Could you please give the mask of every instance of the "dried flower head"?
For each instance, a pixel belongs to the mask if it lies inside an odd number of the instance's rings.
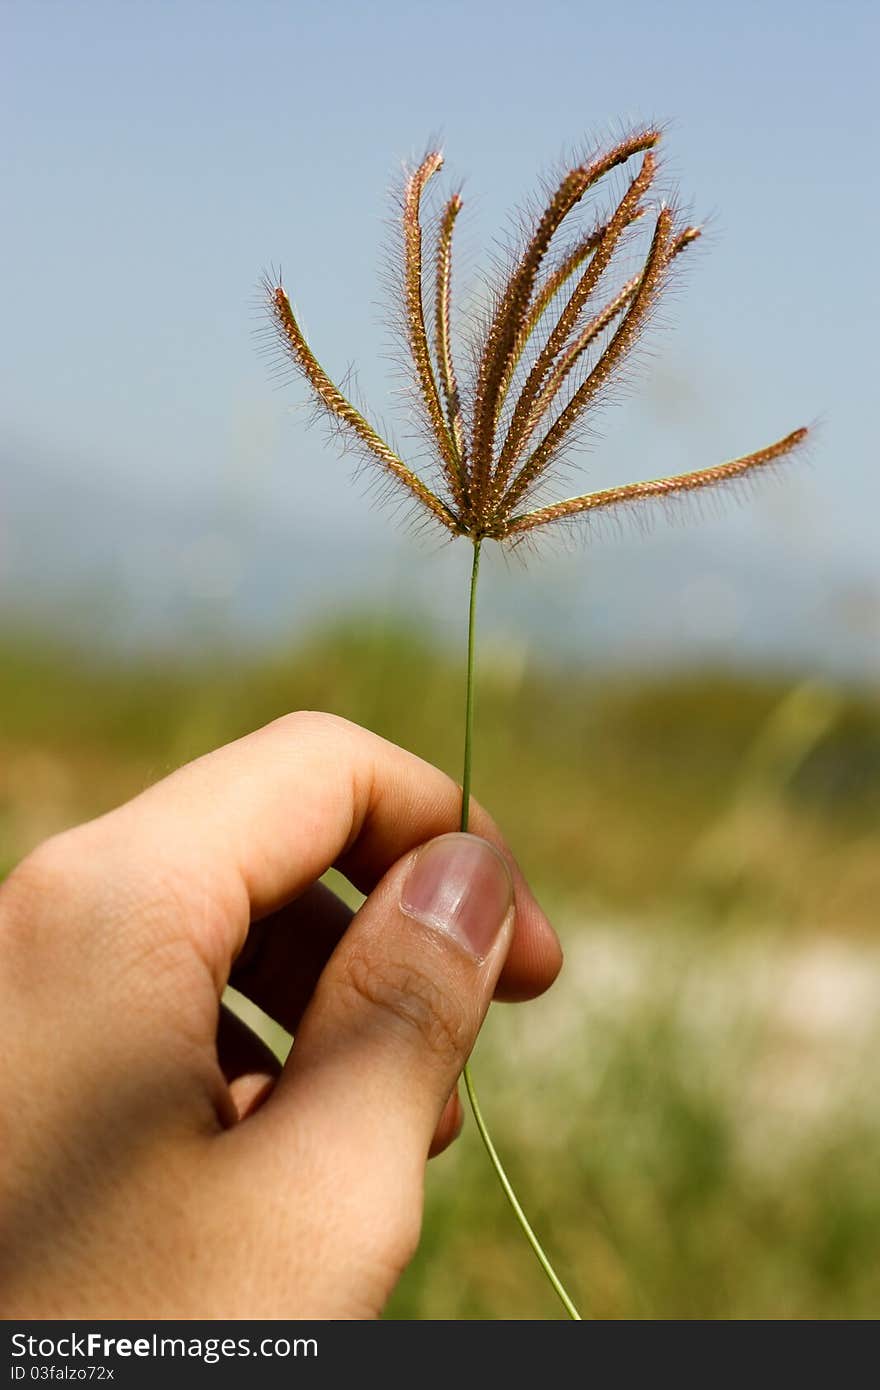
[[[803,427],[754,453],[701,470],[616,487],[537,505],[536,491],[577,442],[578,426],[609,384],[617,378],[668,281],[673,261],[701,235],[698,227],[677,224],[675,209],[661,202],[651,214],[654,227],[642,267],[611,292],[604,287],[615,257],[650,211],[646,198],[656,178],[659,130],[646,127],[566,171],[522,241],[509,270],[492,289],[491,310],[470,355],[468,375],[460,377],[455,365],[450,327],[453,235],[462,200],[458,192],[448,199],[436,220],[426,271],[421,210],[424,189],[443,164],[440,152],[429,153],[406,181],[402,199],[401,316],[421,421],[435,457],[430,486],[381,436],[325,372],[310,349],[282,285],[269,278],[264,284],[274,334],[286,359],[305,378],[317,404],[382,472],[453,534],[515,543],[531,532],[597,511],[717,486],[764,467],[792,451],[808,434]],[[599,217],[566,248],[558,249],[558,235],[565,221],[612,172],[637,162],[617,205]]]

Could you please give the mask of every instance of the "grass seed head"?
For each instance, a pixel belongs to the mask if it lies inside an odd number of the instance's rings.
[[[777,462],[801,445],[808,432],[802,428],[757,451],[705,469],[616,487],[536,506],[535,491],[577,447],[578,427],[622,371],[667,283],[674,260],[701,235],[699,227],[678,224],[674,209],[663,202],[652,211],[646,199],[656,178],[659,130],[645,127],[565,172],[524,235],[511,266],[492,287],[492,308],[482,338],[463,371],[458,368],[451,329],[454,228],[463,203],[458,192],[448,199],[434,226],[427,278],[421,209],[425,188],[444,163],[440,151],[431,151],[406,180],[402,201],[401,312],[421,423],[434,451],[438,483],[431,486],[387,443],[317,361],[300,328],[279,276],[263,282],[273,335],[285,360],[305,381],[320,411],[397,490],[452,534],[515,543],[528,534],[603,509],[618,508],[718,486]],[[598,214],[589,233],[581,233],[567,251],[557,252],[558,234],[584,199],[601,191],[613,170],[641,159],[616,205]],[[641,270],[609,287],[617,254],[633,226],[647,221],[653,230]]]

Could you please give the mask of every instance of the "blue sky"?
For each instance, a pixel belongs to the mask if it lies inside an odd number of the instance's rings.
[[[277,392],[251,338],[259,272],[279,260],[315,347],[333,373],[357,363],[360,391],[386,416],[394,409],[378,304],[389,189],[402,164],[440,132],[452,177],[464,179],[466,267],[475,272],[512,207],[535,189],[537,175],[582,140],[646,118],[668,121],[668,167],[696,215],[712,214],[712,237],[685,274],[623,405],[602,415],[602,437],[584,460],[587,486],[718,462],[821,416],[823,429],[810,458],[749,496],[670,530],[661,518],[646,547],[628,533],[595,563],[576,553],[552,560],[535,593],[560,585],[568,604],[592,602],[598,584],[606,615],[618,595],[635,643],[646,622],[644,573],[672,618],[685,590],[697,583],[695,640],[713,641],[714,614],[733,611],[721,639],[748,638],[757,616],[768,652],[796,627],[808,649],[851,608],[861,614],[853,642],[877,643],[879,472],[875,437],[878,187],[874,174],[878,9],[867,0],[826,3],[657,4],[385,3],[55,3],[7,1],[1,6],[3,171],[0,498],[1,573],[8,601],[36,582],[35,550],[51,545],[59,604],[84,573],[143,587],[136,602],[147,609],[178,561],[161,543],[162,515],[190,557],[230,555],[224,604],[236,611],[235,583],[251,590],[250,614],[284,579],[282,556],[258,583],[268,526],[301,590],[303,552],[316,605],[361,550],[386,598],[412,568],[418,541],[393,541],[386,514],[364,508],[348,469],[305,424],[296,391]],[[427,550],[425,591],[456,582],[459,560]],[[775,618],[774,596],[748,593],[750,573],[788,594]],[[125,569],[142,527],[140,569]]]

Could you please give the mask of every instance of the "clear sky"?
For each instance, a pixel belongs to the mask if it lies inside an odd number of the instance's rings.
[[[241,538],[290,535],[292,583],[303,584],[296,556],[308,550],[310,583],[320,596],[356,550],[385,558],[380,580],[389,593],[413,564],[418,541],[391,544],[388,517],[364,507],[348,471],[294,407],[298,392],[276,392],[251,337],[260,271],[279,261],[314,345],[332,373],[356,363],[363,397],[393,415],[379,289],[389,189],[403,162],[440,133],[452,177],[464,179],[466,266],[475,272],[514,204],[536,189],[536,176],[584,138],[646,118],[668,121],[669,166],[695,215],[712,214],[712,237],[685,274],[636,382],[584,460],[587,486],[719,462],[821,417],[821,437],[810,458],[746,499],[669,532],[662,517],[645,551],[633,536],[596,569],[576,554],[552,562],[546,575],[577,603],[606,582],[605,611],[620,588],[622,621],[644,625],[645,597],[626,588],[627,575],[653,572],[654,597],[670,611],[690,601],[697,632],[710,639],[719,613],[725,640],[747,637],[755,614],[768,651],[798,630],[797,647],[856,614],[855,643],[877,643],[880,465],[876,440],[878,276],[877,83],[880,30],[876,0],[749,0],[725,7],[687,0],[617,5],[541,0],[352,3],[6,0],[0,6],[3,213],[0,459],[0,572],[9,597],[35,576],[40,545],[52,549],[59,591],[97,554],[111,577],[152,517],[181,539],[190,570],[214,555],[230,586],[250,583],[271,546]],[[178,558],[146,536],[141,574],[173,571]],[[430,552],[416,562],[441,576],[451,583],[457,562]],[[750,575],[789,594],[774,620],[774,595],[748,592]],[[283,559],[275,567],[253,595],[283,584]]]

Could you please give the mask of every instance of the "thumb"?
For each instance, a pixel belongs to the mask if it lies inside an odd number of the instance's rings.
[[[393,866],[355,916],[325,968],[299,1028],[289,1061],[267,1109],[275,1112],[275,1123],[307,1134],[337,1174],[359,1189],[376,1182],[370,1200],[399,1207],[410,1193],[420,1202],[425,1162],[439,1118],[473,1046],[505,958],[513,930],[513,883],[503,855],[483,838],[454,832],[434,839]]]

